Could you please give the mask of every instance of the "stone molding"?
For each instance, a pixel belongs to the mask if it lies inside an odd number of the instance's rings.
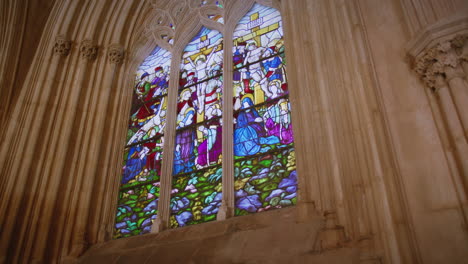
[[[80,57],[83,59],[90,61],[92,61],[96,59],[98,52],[98,48],[96,44],[91,40],[85,40],[81,43],[80,48]]]
[[[60,35],[56,37],[54,46],[53,50],[56,55],[64,56],[64,57],[69,55],[71,50],[71,41],[66,37],[62,35]]]
[[[122,64],[124,60],[125,50],[121,45],[117,44],[113,44],[109,46],[108,51],[108,55],[109,61],[111,64],[115,64],[117,65]]]

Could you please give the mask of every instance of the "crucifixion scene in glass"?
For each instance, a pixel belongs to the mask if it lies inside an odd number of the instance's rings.
[[[233,212],[237,216],[287,207],[297,203],[297,183],[293,131],[291,120],[288,83],[282,23],[279,11],[256,3],[239,21],[232,34],[232,49],[225,50],[223,33],[203,25],[178,55],[158,47],[146,58],[136,72],[133,98],[126,144],[114,234],[116,239],[150,232],[152,224],[157,217],[162,175],[161,169],[167,111],[175,111],[174,149],[165,149],[163,154],[173,156],[169,204],[169,227],[177,228],[216,220],[223,201],[223,184],[227,184],[224,174],[232,173],[234,181],[226,186],[234,186],[231,191],[234,205]],[[223,106],[226,102],[232,110],[232,134],[223,135]],[[226,52],[232,53],[232,82],[225,84],[224,59]],[[173,98],[175,104],[168,104],[169,78],[177,78],[177,98]],[[171,60],[175,56],[182,56],[177,76],[169,76]],[[232,157],[234,167],[232,172],[223,171],[223,156]],[[232,154],[223,149],[223,139],[232,140]],[[233,98],[223,100],[223,88],[233,89]],[[225,19],[219,15],[212,15],[211,19],[223,26]],[[174,109],[169,109],[167,105],[174,105]]]

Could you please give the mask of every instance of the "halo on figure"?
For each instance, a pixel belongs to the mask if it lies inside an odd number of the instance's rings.
[[[247,41],[246,49],[248,50],[250,47],[250,46],[255,45],[253,46],[258,46],[255,40],[251,40]]]
[[[203,60],[204,63],[206,60],[206,56],[204,54],[200,54],[195,60],[194,63],[197,64],[199,60]]]
[[[251,94],[245,94],[243,97],[242,95],[241,102],[245,102],[243,101],[248,98],[251,100],[252,104],[254,103],[254,96]]]
[[[286,110],[287,111],[289,109],[288,105],[288,101],[283,98],[279,100],[278,103],[278,104],[282,110]]]
[[[185,115],[192,111],[195,113],[195,109],[192,107],[188,107],[190,108],[187,108],[184,114]]]
[[[270,81],[268,85],[268,87],[275,85],[279,90],[281,90],[281,86],[282,84],[280,80],[276,79],[275,79],[271,81]]]
[[[236,89],[240,88],[240,92],[238,93],[242,92],[243,88],[242,90],[242,87],[240,83],[234,83],[233,86],[233,90],[235,95],[237,90]]]
[[[183,90],[182,91],[180,94],[180,100],[184,100],[182,99],[184,94],[188,92],[190,95],[192,93],[190,88],[187,88]]]

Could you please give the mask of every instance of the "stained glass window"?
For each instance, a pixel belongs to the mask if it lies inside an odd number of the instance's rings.
[[[228,104],[233,108],[233,153],[223,153],[222,101],[223,89],[223,35],[217,30],[202,27],[186,46],[181,55],[181,63],[177,82],[172,83],[177,90],[177,98],[172,98],[176,112],[174,143],[174,149],[165,150],[166,159],[173,156],[172,173],[163,177],[172,177],[172,185],[163,187],[171,190],[170,197],[163,197],[169,203],[170,211],[160,216],[162,220],[169,218],[171,229],[215,220],[222,202],[223,154],[229,157],[234,153],[234,191],[235,215],[242,215],[290,206],[297,203],[297,183],[293,131],[291,120],[286,62],[283,40],[283,31],[280,13],[272,8],[254,4],[251,10],[238,22],[233,34],[233,82],[228,88],[233,90],[233,102]],[[126,142],[114,237],[119,238],[150,232],[152,224],[158,216],[158,209],[165,126],[168,101],[168,88],[171,53],[158,47],[143,62],[136,72],[132,106]],[[208,11],[201,16],[221,26],[225,21],[219,8],[224,8],[221,1],[199,0],[197,7]],[[175,25],[169,24],[169,28],[176,29]]]
[[[284,52],[282,23],[279,11],[256,3],[251,10],[241,19],[233,34],[233,63],[234,115],[235,197],[235,215],[241,215],[289,206],[296,203],[297,180],[295,162],[295,155],[293,143],[293,133],[290,115],[290,107],[286,71],[286,62]]]
[[[203,27],[185,48],[182,59],[177,110],[176,131],[173,172],[173,181],[171,201],[171,227],[178,227],[214,220],[222,199],[221,186],[222,171],[221,164],[222,145],[221,108],[221,99],[223,82],[222,73],[223,49],[223,38],[220,32]]]
[[[143,62],[136,72],[132,106],[127,137],[119,196],[114,236],[115,238],[126,237],[150,232],[152,223],[157,216],[157,206],[159,198],[159,193],[164,136],[163,135],[166,122],[167,94],[171,56],[168,51],[157,47]]]

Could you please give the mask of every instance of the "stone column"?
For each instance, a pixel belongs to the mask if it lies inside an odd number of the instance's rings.
[[[446,67],[445,73],[447,81],[449,85],[451,94],[452,94],[454,101],[456,107],[462,124],[465,137],[468,137],[468,87],[463,79],[465,75],[461,66],[462,65],[457,65],[456,69],[451,67]]]
[[[69,207],[64,210],[69,218],[64,217],[59,224],[64,226],[63,230],[66,230],[63,235],[66,239],[63,241],[71,241],[70,249],[66,257],[77,257],[86,249],[87,245],[85,234],[87,219],[87,214],[83,214],[78,208],[80,203],[89,199],[82,196],[90,196],[90,194],[80,192],[80,189],[84,189],[89,190],[94,181],[87,180],[90,175],[81,177],[72,177],[76,179],[69,179],[66,184],[68,190],[65,195],[65,199],[69,200]],[[88,64],[92,63],[97,58],[98,46],[91,40],[85,40],[80,44],[79,51],[79,55],[80,59],[76,68],[76,77],[72,85],[75,91],[71,91],[73,100],[70,104],[75,109],[79,107],[78,102],[80,95],[80,91],[86,83],[85,81],[88,67]],[[71,110],[72,114],[69,119],[73,121],[76,117],[76,112]],[[75,223],[74,225],[70,224],[70,219],[74,219]],[[71,125],[69,129],[73,129]],[[79,163],[79,161],[74,162]]]
[[[465,82],[468,83],[468,45],[468,40],[465,39],[464,44],[462,45],[459,43],[461,47],[461,53],[460,55],[461,63],[465,76]]]
[[[33,81],[25,82],[25,89],[21,96],[25,103],[13,112],[12,120],[19,119],[23,122],[13,122],[5,131],[6,138],[15,139],[1,145],[0,152],[0,198],[0,210],[2,231],[0,235],[0,256],[5,256],[4,261],[10,263],[20,262],[25,257],[29,259],[39,259],[40,252],[33,256],[35,250],[40,249],[45,243],[34,245],[36,249],[32,249],[35,235],[40,238],[46,237],[41,232],[47,229],[52,208],[45,205],[47,201],[53,200],[54,191],[52,183],[57,181],[48,170],[44,169],[40,170],[35,168],[46,168],[48,148],[42,142],[49,142],[50,124],[48,120],[53,106],[51,98],[56,91],[56,84],[60,79],[61,66],[68,63],[72,45],[71,41],[67,37],[60,35],[55,38],[51,56],[47,51],[40,57],[43,61],[43,67],[36,70],[37,78]],[[49,50],[49,44],[44,44],[41,48]]]
[[[425,83],[436,95],[443,115],[444,123],[449,133],[451,144],[454,149],[457,162],[466,188],[468,185],[468,119],[468,86],[466,80],[466,74],[463,69],[463,64],[466,63],[462,55],[464,54],[467,48],[465,48],[468,37],[467,35],[456,35],[450,39],[439,43],[432,47],[425,49],[416,59],[415,70],[421,77]]]

